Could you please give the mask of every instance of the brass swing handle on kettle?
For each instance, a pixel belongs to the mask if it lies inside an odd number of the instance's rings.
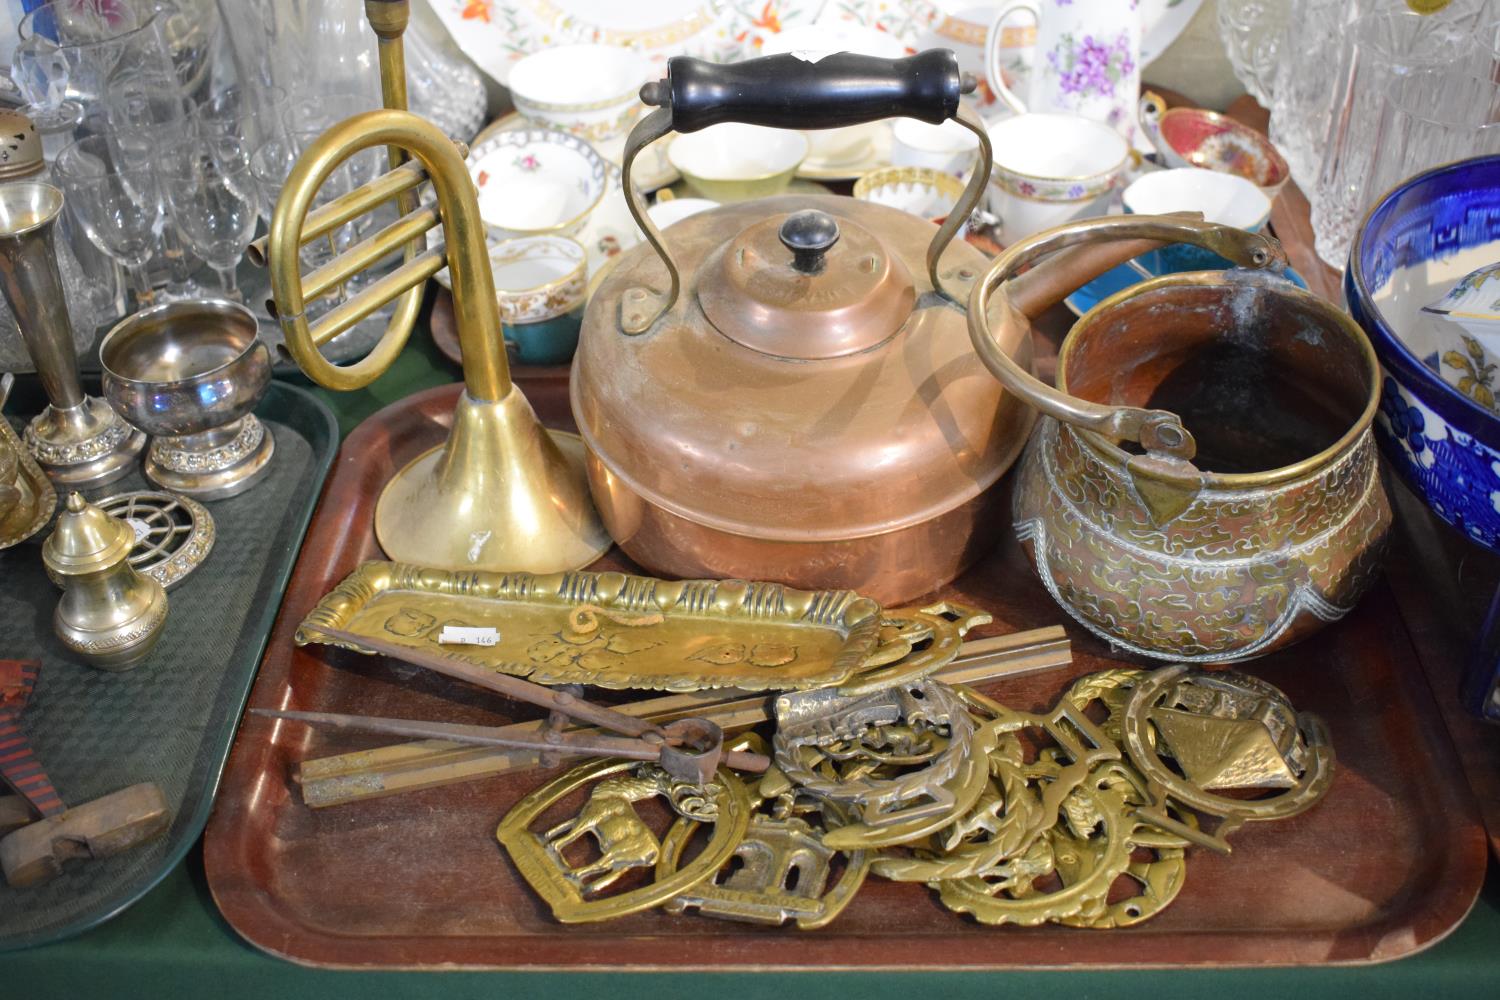
[[[670,286],[665,295],[646,288],[631,288],[621,300],[621,328],[628,334],[644,333],[677,302],[681,286],[679,269],[631,183],[632,162],[644,147],[671,132],[691,133],[718,123],[733,122],[778,128],[825,129],[858,125],[893,117],[911,117],[937,125],[951,118],[977,135],[980,161],[964,192],[928,247],[927,265],[933,288],[946,294],[938,275],[939,259],[983,195],[992,167],[991,145],[982,120],[959,99],[974,89],[975,81],[960,72],[956,57],[949,49],[932,49],[907,58],[891,59],[840,52],[813,61],[791,53],[720,65],[682,55],[669,60],[666,79],[645,84],[641,91],[642,102],[656,108],[634,126],[627,139],[622,167],[622,182],[629,211],[668,271]]]
[[[996,303],[1003,327],[1030,323],[1010,301],[1005,286],[1024,268],[1064,248],[1107,240],[1143,239],[1194,245],[1211,251],[1239,266],[1281,273],[1289,264],[1279,242],[1266,236],[1181,216],[1134,215],[1078,220],[1018,241],[997,257],[970,292],[967,315],[971,341],[984,364],[1009,391],[1044,414],[1070,425],[1097,433],[1114,442],[1125,440],[1137,442],[1152,456],[1186,464],[1196,455],[1195,441],[1176,414],[1166,411],[1096,403],[1073,397],[1034,378],[1000,348],[999,343],[1015,343],[1029,330],[1006,329],[998,339],[991,331],[989,319],[992,297],[999,293]]]

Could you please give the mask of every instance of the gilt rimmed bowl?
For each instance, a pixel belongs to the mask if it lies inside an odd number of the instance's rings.
[[[499,131],[472,149],[467,162],[476,187],[481,217],[491,241],[540,234],[573,235],[581,230],[609,187],[610,165],[586,139],[568,133],[540,127]]]

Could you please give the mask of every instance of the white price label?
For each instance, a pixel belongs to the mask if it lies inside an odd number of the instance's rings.
[[[445,625],[439,635],[438,640],[439,644],[461,644],[485,646],[493,646],[497,644],[500,637],[498,631],[492,627],[474,627]]]

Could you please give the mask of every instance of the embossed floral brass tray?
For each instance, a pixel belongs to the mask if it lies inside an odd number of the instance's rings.
[[[697,690],[719,686],[758,691],[839,685],[865,663],[879,637],[880,605],[849,591],[800,591],[774,584],[731,581],[666,581],[620,573],[575,572],[552,574],[452,572],[390,562],[367,562],[350,575],[306,616],[294,639],[300,645],[320,642],[368,652],[333,640],[319,629],[334,628],[443,653],[454,659],[547,684],[585,684],[612,689]],[[438,640],[444,626],[494,627],[499,638],[493,645],[443,645]]]

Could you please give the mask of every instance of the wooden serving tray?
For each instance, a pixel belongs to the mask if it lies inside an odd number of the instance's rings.
[[[1420,659],[1483,815],[1494,856],[1500,861],[1500,727],[1483,722],[1464,710],[1457,697],[1462,667],[1475,652],[1474,646],[1500,586],[1500,559],[1438,520],[1394,475],[1385,476],[1397,518],[1396,543],[1389,562],[1401,570],[1390,575]],[[1314,251],[1309,201],[1294,182],[1289,182],[1275,201],[1270,225],[1313,292],[1343,306],[1342,275],[1322,261]],[[1252,97],[1242,96],[1227,108],[1229,116],[1264,132],[1270,116]],[[1500,655],[1500,650],[1490,648],[1487,655]]]
[[[562,927],[520,877],[495,840],[495,826],[512,804],[559,772],[543,769],[313,811],[303,804],[291,778],[296,762],[389,742],[246,717],[232,753],[205,843],[206,876],[220,910],[242,936],[268,952],[310,965],[372,968],[997,968],[1026,966],[1267,965],[1376,962],[1410,954],[1440,939],[1466,915],[1484,879],[1487,852],[1483,829],[1392,593],[1381,583],[1347,619],[1291,650],[1254,662],[1253,671],[1283,688],[1296,706],[1324,716],[1338,754],[1338,773],[1328,797],[1311,812],[1284,822],[1252,825],[1236,834],[1231,857],[1193,850],[1180,899],[1160,917],[1130,930],[987,928],[945,910],[926,887],[869,878],[850,907],[830,927],[811,933],[650,912],[614,922]],[[414,668],[343,651],[293,646],[292,633],[309,609],[362,561],[379,556],[370,526],[378,489],[403,463],[441,440],[459,385],[414,395],[377,413],[348,436],[287,592],[249,705],[494,724],[537,717],[530,708]],[[943,593],[995,613],[995,624],[975,634],[1016,631],[1062,620],[1013,540]],[[1048,707],[1073,676],[1121,662],[1080,629],[1073,629],[1074,667],[990,686],[988,693],[1020,709]],[[526,390],[544,422],[571,430],[562,387],[538,383]],[[637,571],[617,551],[594,567]]]

